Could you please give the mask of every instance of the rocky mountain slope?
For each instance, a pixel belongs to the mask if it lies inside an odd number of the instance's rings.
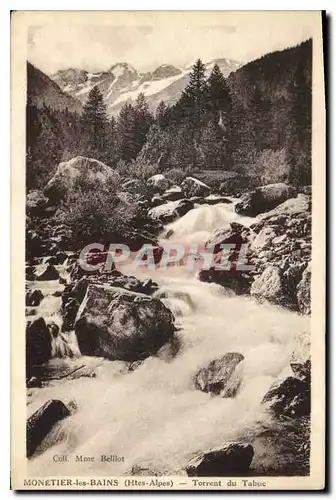
[[[62,111],[66,109],[73,112],[81,112],[82,105],[80,101],[67,93],[63,92],[57,84],[45,74],[27,61],[27,98],[30,104],[40,108],[45,105],[54,109]]]
[[[96,84],[103,94],[107,105],[109,114],[114,115],[118,113],[124,103],[134,101],[140,93],[144,93],[151,109],[155,110],[159,102],[163,100],[169,104],[175,103],[188,82],[192,65],[180,69],[168,64],[163,64],[151,72],[141,73],[127,63],[119,63],[114,65],[107,71],[94,73],[79,69],[60,70],[51,77],[65,93],[85,103],[89,92]],[[207,73],[210,73],[215,63],[217,63],[225,77],[242,66],[239,62],[225,58],[212,60],[206,64]]]

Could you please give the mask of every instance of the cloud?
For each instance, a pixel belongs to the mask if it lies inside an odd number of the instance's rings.
[[[225,57],[244,62],[257,58],[266,53],[294,45],[311,36],[311,16],[303,12],[224,12],[164,12],[98,12],[76,13],[71,13],[67,16],[53,13],[37,26],[30,27],[28,42],[28,59],[39,68],[49,74],[68,67],[84,68],[90,71],[106,70],[117,62],[127,62],[141,71],[148,71],[161,64],[168,63],[181,67],[193,62],[199,57],[205,61]]]

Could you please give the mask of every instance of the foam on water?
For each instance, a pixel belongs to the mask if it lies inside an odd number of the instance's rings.
[[[47,450],[30,461],[29,472],[35,475],[65,475],[103,475],[117,475],[129,472],[134,464],[169,474],[178,474],[190,458],[197,452],[219,447],[227,441],[238,439],[255,428],[269,417],[259,402],[275,379],[288,374],[290,359],[297,337],[309,335],[309,319],[275,307],[256,304],[252,299],[234,296],[219,285],[203,283],[178,268],[171,268],[155,277],[165,297],[163,301],[175,314],[181,330],[177,334],[177,347],[164,346],[157,356],[149,358],[133,372],[127,372],[124,362],[97,361],[96,378],[91,379],[63,380],[43,389],[36,389],[29,413],[51,398],[60,399],[65,403],[75,399],[78,411],[57,425],[44,443]],[[240,352],[245,358],[238,368],[243,381],[238,395],[234,398],[213,397],[194,389],[193,378],[198,370],[212,360],[232,351]],[[237,219],[228,206],[203,206],[189,213],[171,225],[182,240],[202,231],[208,234],[229,220]],[[104,462],[100,460],[101,455],[115,455],[126,458],[124,462]],[[75,462],[75,455],[95,456],[95,462]],[[53,456],[68,454],[70,462],[64,464],[55,462]]]

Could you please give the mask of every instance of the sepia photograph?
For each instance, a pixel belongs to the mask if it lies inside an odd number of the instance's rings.
[[[321,11],[276,11],[30,12],[12,12],[12,239],[12,356],[12,481],[14,489],[116,489],[171,490],[324,489],[325,283],[325,113]]]

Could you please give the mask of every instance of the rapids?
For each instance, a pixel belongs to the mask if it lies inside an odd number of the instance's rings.
[[[257,304],[250,298],[238,297],[218,285],[199,282],[191,273],[180,267],[169,267],[154,275],[165,297],[163,301],[174,312],[179,329],[174,346],[164,346],[155,357],[151,357],[132,372],[127,372],[125,363],[83,357],[82,361],[96,365],[96,377],[56,381],[43,388],[29,390],[28,415],[49,399],[61,399],[65,404],[76,401],[77,411],[56,426],[40,448],[44,453],[29,460],[29,473],[33,475],[96,475],[113,476],[129,473],[134,465],[162,474],[181,474],[186,463],[195,453],[221,447],[225,442],[257,435],[259,427],[267,425],[269,416],[259,402],[276,379],[290,373],[289,364],[293,350],[304,339],[309,337],[309,319],[277,307]],[[240,352],[246,359],[238,366],[244,383],[235,398],[222,399],[194,390],[193,377],[202,366],[230,351]],[[253,219],[241,217],[234,213],[233,205],[202,205],[166,227],[174,230],[174,241],[203,243],[212,231],[233,220],[248,225]],[[60,323],[60,298],[47,297],[41,302],[40,313]],[[51,293],[59,283],[47,282],[43,284],[43,294]],[[124,461],[102,462],[101,455],[123,457]],[[93,462],[76,461],[76,456],[95,457]],[[267,460],[277,461],[277,453],[270,448]],[[68,455],[68,463],[57,462],[57,457]],[[146,271],[140,270],[138,276],[145,277]],[[254,450],[263,457],[264,450]]]

